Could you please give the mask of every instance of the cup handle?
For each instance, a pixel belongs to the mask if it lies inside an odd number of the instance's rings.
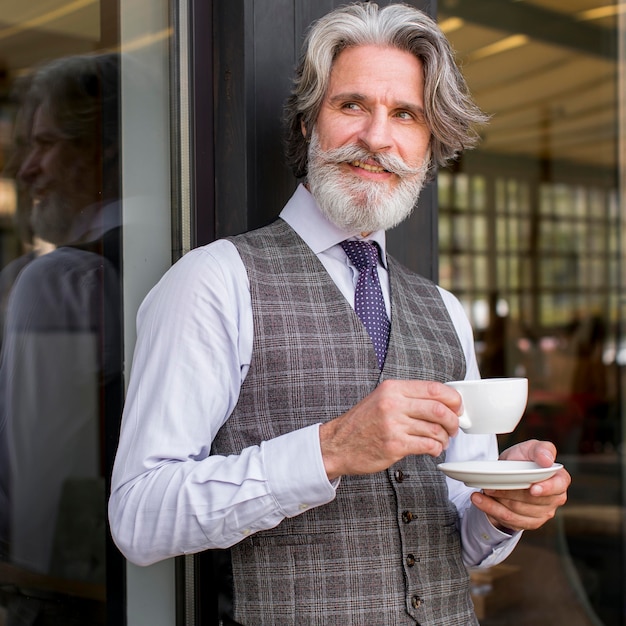
[[[459,418],[459,425],[461,429],[466,429],[471,428],[471,421],[469,417],[465,411]]]

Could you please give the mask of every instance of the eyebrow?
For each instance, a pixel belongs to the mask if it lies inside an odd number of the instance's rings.
[[[356,92],[342,92],[344,93],[339,93],[329,98],[329,103],[336,104],[340,102],[366,102],[368,98],[363,94]],[[396,102],[394,108],[397,109],[405,110],[415,114],[416,115],[424,115],[424,108],[420,105],[407,102]]]
[[[70,139],[68,135],[58,132],[46,129],[35,131],[31,136],[31,141],[37,142],[60,141]]]

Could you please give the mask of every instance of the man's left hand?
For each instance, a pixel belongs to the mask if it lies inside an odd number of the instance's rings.
[[[484,512],[496,528],[515,531],[537,529],[554,517],[556,510],[567,501],[567,490],[571,482],[571,477],[565,469],[561,468],[549,479],[533,484],[530,488],[522,490],[486,490],[472,494],[472,502],[476,507]],[[511,447],[500,455],[500,460],[514,460],[533,461],[543,467],[550,467],[556,459],[556,448],[552,443],[534,440],[529,440]]]

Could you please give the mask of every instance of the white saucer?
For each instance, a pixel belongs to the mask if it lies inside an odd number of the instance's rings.
[[[464,482],[467,486],[480,489],[498,489],[502,490],[515,489],[526,489],[532,484],[549,478],[561,468],[563,464],[555,463],[550,467],[544,468],[531,461],[478,461],[443,463],[438,465],[438,468],[451,478]]]

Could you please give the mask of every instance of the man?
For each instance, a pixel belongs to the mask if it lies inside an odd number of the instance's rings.
[[[192,251],[171,269],[149,295],[138,314],[138,339],[113,480],[109,512],[114,537],[129,559],[143,565],[178,554],[231,546],[234,592],[233,619],[248,626],[264,624],[464,625],[475,623],[465,565],[493,565],[508,556],[523,530],[541,526],[564,501],[570,476],[564,471],[526,491],[478,493],[444,477],[435,465],[442,460],[478,460],[498,457],[495,437],[459,433],[460,397],[442,382],[478,376],[471,330],[457,300],[386,256],[384,231],[409,215],[425,177],[473,141],[472,125],[485,119],[470,100],[445,38],[429,18],[411,7],[393,5],[380,9],[372,3],[352,5],[330,13],[311,29],[287,111],[288,153],[297,176],[307,176],[275,223],[265,228]],[[364,300],[379,325],[369,333],[360,319],[362,279],[356,264],[373,249],[380,262],[368,279]],[[549,466],[557,453],[550,443],[526,442],[504,453],[502,458],[530,459]],[[383,254],[370,246],[351,258],[360,241],[376,242]],[[383,313],[372,302],[381,297]]]
[[[31,221],[34,233],[54,245],[53,251],[37,257],[21,270],[8,299],[0,376],[0,436],[8,452],[0,481],[9,485],[9,502],[0,516],[6,520],[9,541],[8,558],[16,566],[35,573],[95,583],[104,583],[105,508],[104,465],[99,438],[106,419],[118,420],[121,413],[121,300],[119,270],[119,206],[117,192],[118,139],[117,135],[118,57],[114,54],[77,56],[59,59],[38,68],[31,78],[25,105],[32,114],[27,146],[17,173],[33,201]],[[38,603],[32,597],[20,599],[20,606]],[[72,511],[81,510],[80,523]]]

